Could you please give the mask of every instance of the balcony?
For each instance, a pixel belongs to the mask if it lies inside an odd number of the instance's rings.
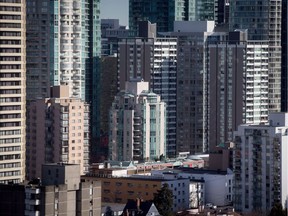
[[[33,209],[33,211],[25,210],[25,215],[30,216],[30,215],[33,216],[31,215],[36,216],[40,216],[40,212],[38,210],[34,211]]]
[[[77,9],[81,8],[81,3],[77,1],[74,1],[73,4],[73,9]]]
[[[25,200],[25,204],[28,205],[39,205],[40,204],[40,200],[38,199],[33,200],[35,199],[32,200],[32,199],[27,200],[26,198]]]

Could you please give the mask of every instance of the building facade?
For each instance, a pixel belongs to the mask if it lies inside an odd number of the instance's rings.
[[[245,98],[246,66],[247,33],[241,32],[235,32],[233,33],[214,33],[208,36],[206,53],[207,59],[207,71],[205,79],[207,79],[207,108],[208,112],[207,116],[207,120],[209,151],[213,150],[217,146],[233,139],[232,134],[239,124],[245,122]]]
[[[268,69],[269,49],[267,43],[264,41],[247,40],[247,31],[233,31],[235,32],[223,33],[215,32],[208,37],[207,44],[207,71],[206,75],[208,92],[207,98],[208,112],[207,119],[209,150],[213,150],[215,147],[228,141],[232,141],[233,137],[232,133],[237,129],[238,125],[245,123],[259,123],[268,121],[268,91],[269,87],[268,82]]]
[[[287,201],[288,192],[287,181],[288,176],[285,167],[287,167],[287,162],[286,157],[288,149],[287,145],[288,117],[288,113],[273,113],[269,115],[269,123],[265,124],[244,125],[240,125],[235,133],[235,152],[234,161],[235,183],[235,189],[234,206],[236,210],[244,212],[250,212],[255,210],[262,211],[264,214],[269,212],[275,203],[281,203],[285,208]]]
[[[154,1],[144,0],[129,0],[129,27],[135,35],[138,31],[138,21],[145,21],[149,20],[153,23],[157,23],[157,32],[168,32],[173,30],[174,21],[195,21],[218,20],[218,5],[217,0],[203,0],[199,1],[189,0],[158,0]]]
[[[100,111],[99,107],[100,87],[100,65],[101,46],[100,0],[82,0],[78,1],[70,0],[55,0],[51,1],[45,0],[27,0],[27,98],[27,104],[28,108],[31,100],[38,98],[50,98],[50,86],[69,85],[69,97],[79,98],[91,105],[90,119],[91,123],[91,151],[96,152],[96,140],[100,133]]]
[[[151,81],[150,85],[153,92],[161,96],[161,100],[166,103],[167,122],[166,139],[166,155],[169,157],[176,157],[176,129],[177,125],[176,120],[176,105],[177,93],[176,89],[177,83],[176,77],[177,69],[177,39],[168,37],[167,38],[159,37],[154,40],[154,57],[153,72],[151,75]]]
[[[169,157],[176,157],[176,88],[177,80],[176,82],[177,62],[177,38],[169,37],[161,37],[147,38],[148,34],[143,38],[135,38],[123,39],[119,41],[118,63],[119,63],[118,71],[119,77],[119,87],[122,91],[125,87],[125,82],[137,78],[142,79],[150,84],[150,89],[155,93],[161,96],[161,99],[167,104],[167,127],[166,136],[167,146],[165,155]],[[141,28],[149,28],[151,23],[140,22],[145,26],[141,26]],[[149,33],[152,35],[155,33]]]
[[[230,13],[234,16],[230,16],[229,25],[230,31],[237,29],[248,29],[248,39],[253,40],[260,41],[258,40],[266,41],[267,45],[269,45],[269,73],[268,71],[269,76],[268,80],[269,86],[268,98],[269,110],[271,112],[279,112],[281,109],[281,32],[282,4],[282,0],[267,0],[259,2],[252,0],[237,0],[233,1],[230,1]]]
[[[100,12],[100,1],[84,0],[80,1],[66,0],[56,1],[38,0],[27,0],[27,89],[27,97],[29,100],[38,97],[49,97],[50,86],[59,85],[69,85],[70,91],[70,96],[80,98],[87,101],[91,100],[91,94],[93,75],[97,72],[97,68],[93,66],[96,57],[99,56],[101,47],[100,36],[100,20],[99,16]]]
[[[134,199],[140,198],[144,200],[154,200],[154,194],[158,192],[166,182],[173,193],[173,207],[171,210],[175,212],[183,210],[189,208],[189,192],[190,180],[187,178],[167,178],[151,176],[136,175],[138,176],[125,177],[127,178],[119,177],[110,178],[88,177],[81,177],[88,181],[89,179],[94,180],[101,181],[102,185],[102,202],[113,203],[127,203],[128,199]]]
[[[288,14],[287,1],[283,0],[282,3],[282,11],[281,30],[281,43],[282,51],[281,49],[282,54],[282,58],[281,67],[282,70],[281,75],[281,111],[283,112],[287,112],[288,110],[288,73],[287,69],[288,55],[287,50],[288,52],[288,46],[287,42],[288,40],[287,27],[288,23],[287,22]]]
[[[177,138],[177,152],[189,152],[193,154],[197,152],[205,152],[209,150],[208,135],[208,126],[206,122],[208,112],[207,107],[207,99],[208,91],[206,75],[207,62],[206,51],[206,41],[209,35],[213,34],[214,28],[214,22],[178,22],[175,26],[174,31],[170,35],[178,38],[177,62],[177,76],[176,74],[177,84],[176,88],[177,94],[176,108],[177,122],[176,136]]]
[[[117,54],[118,46],[118,42],[119,38],[128,38],[130,34],[130,30],[126,27],[128,26],[123,26],[119,24],[119,19],[101,19],[101,56],[108,56],[115,55]]]
[[[269,47],[266,41],[248,40],[248,32],[245,30],[239,30],[231,32],[226,32],[220,28],[214,27],[215,22],[190,22],[181,21],[175,22],[174,31],[165,35],[177,37],[178,41],[177,60],[177,103],[176,107],[177,113],[177,132],[176,136],[177,142],[177,152],[188,152],[192,153],[207,152],[211,151],[219,145],[233,140],[233,131],[237,129],[238,125],[245,122],[258,123],[268,121],[269,75]]]
[[[56,86],[51,88],[53,97],[44,99],[39,99],[32,102],[31,101],[29,113],[29,135],[27,141],[27,178],[30,179],[40,177],[41,173],[42,164],[47,163],[55,163],[59,162],[76,164],[80,164],[80,171],[82,175],[88,172],[89,158],[89,116],[90,112],[88,104],[79,99],[69,97],[69,86]]]
[[[119,40],[118,46],[118,72],[119,80],[118,86],[119,90],[124,90],[126,86],[126,82],[135,79],[142,79],[146,82],[151,82],[151,74],[153,74],[153,70],[154,52],[153,53],[154,45],[154,38],[126,38]]]
[[[122,91],[117,94],[110,110],[110,125],[109,148],[109,158],[112,160],[120,160],[118,161],[132,160],[149,161],[158,158],[166,153],[166,104],[160,100],[160,96],[148,90],[149,88],[149,83],[141,81],[126,82],[126,91]]]
[[[152,176],[164,176],[165,178],[172,175],[178,178],[189,179],[197,185],[197,182],[204,187],[199,191],[204,193],[200,197],[198,193],[199,202],[197,206],[202,205],[209,203],[212,203],[217,206],[223,206],[230,205],[233,201],[233,188],[234,180],[233,182],[234,175],[232,171],[228,169],[225,171],[221,171],[219,170],[215,171],[213,170],[197,169],[182,167],[177,168],[169,170],[169,172],[166,170],[153,170],[151,173]],[[193,194],[190,195],[197,198],[197,192],[195,195],[195,185],[191,186]],[[190,204],[195,205],[195,201]]]
[[[43,215],[51,216],[58,214],[63,215],[80,216],[101,215],[101,183],[96,181],[88,181],[80,180],[80,174],[79,176],[80,169],[79,165],[71,164],[48,164],[43,166],[42,182],[40,179],[34,180],[24,184],[20,184],[0,185],[0,197],[3,198],[0,204],[1,214],[4,215],[11,216],[34,215],[32,216]],[[15,203],[17,203],[17,208],[15,208]]]
[[[26,134],[25,129],[26,119],[25,115],[26,107],[26,38],[26,0],[20,0],[14,1],[8,0],[4,0],[0,2],[0,86],[0,183],[6,183],[10,182],[17,183],[22,182],[25,178],[25,150]]]
[[[90,156],[91,157],[91,161],[96,162],[102,162],[108,159],[108,154],[109,132],[109,110],[114,99],[114,98],[118,92],[117,64],[117,56],[101,56],[101,63],[100,80],[99,84],[101,93],[98,99],[99,109],[99,127],[100,131],[93,145],[95,150]]]

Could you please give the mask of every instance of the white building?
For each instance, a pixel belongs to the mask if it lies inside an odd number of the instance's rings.
[[[173,169],[167,173],[167,170],[156,170],[151,171],[152,176],[161,174],[165,176],[173,174],[179,178],[187,178],[193,181],[200,180],[204,181],[204,184],[200,191],[200,196],[198,193],[198,195],[200,200],[199,204],[212,203],[217,206],[223,206],[231,204],[233,197],[233,177],[234,175],[231,170],[223,171],[218,171],[198,169],[188,168],[180,168],[176,169]],[[194,188],[191,185],[191,195],[195,197],[195,191],[198,188]],[[192,202],[193,206],[196,202]],[[203,196],[201,193],[203,191]],[[197,193],[196,196],[197,198]]]
[[[279,202],[284,206],[287,201],[288,191],[288,176],[287,167],[288,163],[287,159],[288,151],[288,113],[273,113],[269,115],[269,124],[251,125],[240,125],[234,135],[235,141],[235,154],[234,161],[235,183],[235,207],[237,211],[249,212],[255,210],[260,210],[264,213],[269,212],[275,202]]]
[[[182,211],[189,208],[191,206],[190,203],[190,179],[186,178],[182,178],[174,175],[171,175],[171,173],[167,173],[166,175],[151,176],[137,175],[132,175],[131,177],[135,178],[146,179],[159,179],[163,180],[161,184],[162,184],[162,186],[166,183],[169,187],[173,194],[173,212]]]
[[[198,208],[204,204],[205,200],[205,181],[203,180],[190,180],[189,191],[189,208]]]
[[[188,194],[189,199],[185,200],[185,205],[188,205],[190,209],[191,208],[198,208],[204,204],[205,202],[205,181],[202,179],[197,179],[185,178],[179,177],[176,173],[168,171],[169,172],[162,172],[162,174],[160,170],[159,174],[153,174],[152,178],[153,177],[157,177],[170,180],[172,179],[176,180],[180,178],[181,179],[186,179],[189,181],[185,182],[188,186],[185,185],[189,195]],[[170,188],[173,192],[174,197],[180,198],[182,198],[177,196],[181,195],[181,191],[179,195],[177,191],[181,189],[181,185],[177,187],[177,185],[175,185],[176,189],[174,187],[173,189],[174,184],[170,184]],[[176,208],[177,200],[177,198],[175,202],[174,200],[174,205]]]
[[[259,41],[248,41],[247,45],[246,68],[246,90],[245,100],[246,98],[245,104],[246,114],[243,122],[250,124],[257,124],[263,122],[267,123],[268,117],[268,92],[269,88],[268,83],[268,72],[269,48],[267,42]]]
[[[109,148],[109,159],[123,161],[127,160],[143,160],[148,161],[152,159],[158,158],[166,153],[166,104],[160,100],[160,96],[148,90],[148,82],[131,81],[126,83],[126,90],[118,93],[114,101],[110,110],[110,125]]]

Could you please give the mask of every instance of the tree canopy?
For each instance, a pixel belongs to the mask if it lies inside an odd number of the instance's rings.
[[[173,211],[171,210],[173,207],[173,194],[169,187],[167,183],[165,183],[160,190],[157,191],[158,193],[154,195],[154,199],[153,201],[161,216],[171,216],[173,215]]]
[[[283,209],[282,204],[278,203],[274,204],[274,205],[271,210],[269,216],[284,216],[286,215],[284,210]]]

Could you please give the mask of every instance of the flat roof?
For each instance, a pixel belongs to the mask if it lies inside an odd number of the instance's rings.
[[[217,170],[201,169],[197,168],[183,167],[176,167],[178,168],[170,169],[165,169],[168,171],[170,170],[172,172],[178,173],[182,172],[196,174],[210,174],[217,175],[215,174],[220,175],[225,175],[230,174],[226,171]]]

